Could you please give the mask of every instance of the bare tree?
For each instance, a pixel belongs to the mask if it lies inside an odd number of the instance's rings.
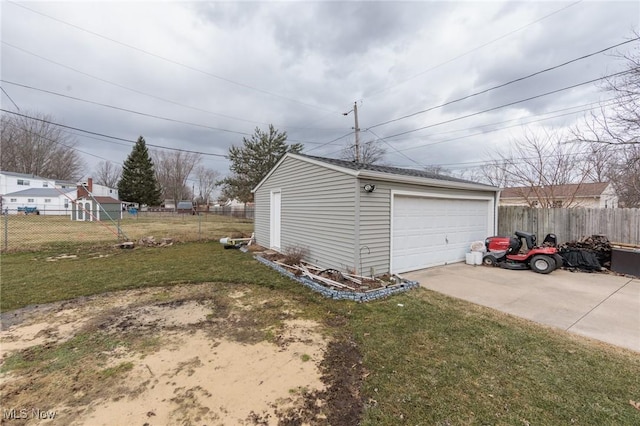
[[[489,162],[480,166],[473,167],[468,171],[462,173],[460,177],[473,181],[490,185],[495,187],[502,188],[513,186],[515,186],[511,180],[510,175],[507,171],[507,165],[502,162],[502,160],[494,159]]]
[[[588,180],[592,182],[605,182],[609,181],[614,159],[616,154],[610,145],[602,144],[591,144],[582,144],[585,155],[584,160],[585,160],[584,165]]]
[[[624,146],[618,150],[613,158],[608,174],[609,180],[613,185],[619,198],[619,204],[624,207],[633,208],[640,207],[640,145],[634,144]]]
[[[586,120],[584,130],[580,134],[584,141],[609,144],[640,144],[640,49],[636,48],[636,50],[628,54],[617,56],[625,62],[626,72],[611,77],[606,80],[603,89],[614,97],[602,104],[599,112],[591,114],[590,119]],[[634,38],[639,38],[637,33]]]
[[[592,151],[596,153],[597,162],[602,165],[595,170],[599,179],[605,178],[611,182],[616,190],[621,204],[627,207],[636,207],[640,206],[638,187],[640,180],[640,167],[638,167],[640,138],[640,51],[637,47],[635,51],[624,55],[617,56],[625,62],[626,72],[617,75],[606,80],[603,89],[613,97],[602,103],[599,110],[586,117],[583,124],[574,130],[574,134],[579,141],[589,143]],[[639,38],[637,33],[634,38]]]
[[[161,187],[165,199],[172,199],[176,204],[182,200],[192,199],[193,195],[192,189],[187,185],[187,181],[195,167],[200,163],[202,157],[198,154],[181,151],[154,151],[152,155],[156,173],[157,179]]]
[[[208,169],[203,166],[198,166],[195,171],[198,188],[198,192],[197,201],[202,204],[209,205],[213,198],[213,195],[218,183],[220,177],[220,173],[214,170]]]
[[[97,184],[106,186],[110,188],[116,188],[122,171],[122,168],[114,164],[109,161],[99,163],[96,170],[94,179]]]
[[[496,175],[516,188],[520,197],[532,207],[538,205],[546,207],[556,206],[561,201],[563,207],[571,207],[577,205],[576,195],[581,185],[588,180],[588,168],[584,167],[585,157],[579,144],[569,143],[558,133],[533,133],[526,129],[523,138],[514,142],[511,151],[508,155],[498,154],[498,158],[494,158],[492,166],[498,171]],[[574,184],[570,187],[564,186]]]
[[[47,115],[36,113],[29,113],[25,114],[4,114],[1,118],[0,159],[0,169],[13,172],[31,174],[53,179],[64,180],[78,180],[82,175],[85,166],[80,156],[75,149],[76,143],[74,138],[53,124],[53,118]]]
[[[372,140],[361,144],[359,148],[360,154],[360,163],[366,165],[375,164],[381,162],[384,158],[387,151],[379,142],[380,141]],[[341,153],[340,158],[349,161],[356,161],[356,152],[355,145],[351,145],[344,148]]]

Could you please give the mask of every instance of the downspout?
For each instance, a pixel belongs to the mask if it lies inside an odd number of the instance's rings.
[[[494,235],[499,235],[498,221],[499,217],[499,201],[501,192],[500,190],[495,192],[494,193]]]
[[[354,216],[354,243],[353,248],[354,252],[353,256],[354,262],[353,268],[356,274],[362,275],[362,271],[358,270],[359,265],[361,265],[360,252],[360,201],[361,197],[360,192],[360,179],[356,175],[355,182],[355,186],[354,188],[355,192],[354,203],[355,201]]]

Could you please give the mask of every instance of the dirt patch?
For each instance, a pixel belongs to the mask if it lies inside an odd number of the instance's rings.
[[[121,292],[10,312],[2,315],[0,378],[3,410],[15,410],[15,420],[3,418],[1,424],[40,424],[34,410],[56,414],[46,424],[61,425],[137,424],[141,425],[202,424],[288,425],[311,424],[352,425],[359,421],[362,409],[358,391],[362,374],[360,355],[354,343],[344,339],[329,339],[327,326],[298,316],[296,306],[290,301],[243,286],[201,284]]]

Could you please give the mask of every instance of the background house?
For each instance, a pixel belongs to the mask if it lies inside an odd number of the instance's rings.
[[[300,248],[308,250],[307,260],[327,268],[355,270],[366,275],[379,275],[390,272],[397,273],[465,260],[471,242],[494,235],[497,227],[497,188],[423,171],[372,165],[363,165],[347,161],[287,153],[254,189],[255,201],[255,236],[258,244],[284,252],[289,248]]]
[[[76,188],[77,188],[78,197],[85,197],[90,194],[96,197],[110,197],[115,199],[119,199],[118,190],[110,187],[94,183],[92,178],[89,178],[85,181],[77,184]]]
[[[500,196],[500,206],[554,207],[613,208],[618,207],[618,197],[612,184],[605,182],[599,182],[595,183],[589,183],[558,185],[519,187],[504,188]]]
[[[1,207],[4,212],[5,208],[9,214],[18,214],[20,209],[25,207],[36,208],[40,214],[49,215],[69,215],[72,203],[76,198],[76,184],[72,182],[60,181],[44,178],[35,175],[1,171],[0,176],[0,187]]]

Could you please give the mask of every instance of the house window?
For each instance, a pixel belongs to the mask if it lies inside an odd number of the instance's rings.
[[[28,201],[26,202],[30,203],[34,203],[36,201],[32,198],[30,198],[26,200]]]
[[[47,203],[51,203],[51,199],[44,199],[44,202]]]
[[[10,202],[17,202],[17,199],[15,198],[10,198]]]
[[[64,201],[64,207],[65,209],[69,207],[69,202],[66,198]]]
[[[30,182],[29,180],[19,179],[17,181],[18,186],[19,185],[26,186],[30,186]]]
[[[48,187],[48,182],[43,182],[43,187]]]

